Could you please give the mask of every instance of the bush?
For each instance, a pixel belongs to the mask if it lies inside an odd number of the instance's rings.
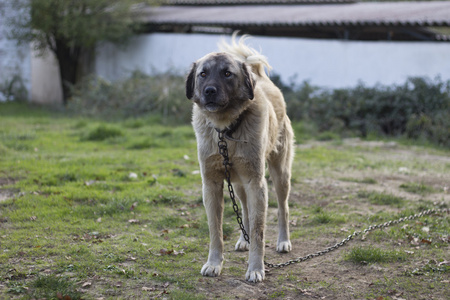
[[[72,87],[72,97],[68,105],[68,110],[80,114],[88,116],[95,116],[109,119],[114,118],[122,118],[139,117],[151,115],[157,116],[161,119],[163,123],[174,123],[178,124],[190,122],[191,118],[192,103],[186,99],[185,90],[184,78],[168,73],[151,76],[146,75],[140,72],[134,72],[130,78],[125,80],[112,83],[98,77],[86,77],[81,83],[76,86]]]
[[[306,82],[299,84],[292,83],[284,84],[276,74],[272,79],[281,89],[285,97],[288,115],[295,124],[299,122],[303,125],[295,129],[297,133],[312,130],[306,133],[326,139],[337,139],[336,134],[343,136],[404,136],[408,138],[430,142],[446,147],[450,147],[450,81],[444,82],[438,78],[433,81],[426,78],[410,78],[402,85],[387,86],[379,85],[368,87],[361,83],[354,88],[332,90],[313,86]],[[89,77],[73,88],[73,96],[68,106],[69,110],[83,115],[103,117],[107,119],[152,116],[166,124],[188,124],[191,120],[192,103],[185,98],[184,78],[170,73],[149,76],[136,71],[130,78],[119,82],[111,83],[97,77]]]
[[[313,87],[307,81],[298,86],[292,85],[283,85],[276,77],[274,81],[280,84],[284,93],[290,118],[294,121],[306,121],[315,123],[320,132],[330,131],[342,133],[349,132],[364,137],[370,134],[385,136],[405,136],[409,138],[426,140],[445,147],[450,147],[450,82],[442,82],[439,78],[434,81],[424,78],[409,78],[403,85],[395,86],[386,86],[378,85],[374,87],[367,87],[361,84],[351,89],[340,89],[330,90]]]
[[[14,75],[10,81],[6,80],[0,83],[0,102],[13,101],[26,101],[28,98],[28,93],[22,78],[18,75]]]

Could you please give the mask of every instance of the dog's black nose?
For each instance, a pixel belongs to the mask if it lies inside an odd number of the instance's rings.
[[[217,93],[217,89],[213,86],[207,86],[204,91],[205,95],[208,96],[212,96],[216,94]]]

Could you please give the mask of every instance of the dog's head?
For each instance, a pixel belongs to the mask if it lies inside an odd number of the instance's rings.
[[[254,83],[250,69],[246,64],[235,59],[230,54],[224,53],[211,53],[194,63],[186,81],[186,95],[188,99],[192,99],[201,109],[210,113],[220,113],[224,112],[228,109],[235,109],[243,106],[243,103],[254,98]]]

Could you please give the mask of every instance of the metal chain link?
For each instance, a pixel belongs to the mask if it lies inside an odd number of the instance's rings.
[[[248,234],[245,229],[243,224],[242,219],[239,214],[239,208],[236,201],[233,187],[231,183],[231,179],[230,172],[228,167],[231,167],[231,164],[229,160],[227,144],[225,140],[225,135],[226,129],[218,132],[219,140],[218,144],[219,152],[224,158],[223,164],[225,169],[225,177],[227,182],[229,194],[233,204],[233,209],[237,217],[237,221],[242,232],[245,240],[250,243]]]
[[[264,264],[269,268],[281,268],[308,260],[331,252],[343,246],[356,237],[361,234],[365,235],[373,230],[385,228],[394,225],[410,220],[414,220],[423,216],[441,213],[450,213],[450,209],[446,208],[441,209],[429,209],[416,214],[394,220],[388,221],[382,224],[372,225],[365,229],[360,231],[356,231],[342,240],[342,241],[321,251],[309,254],[305,256],[290,260],[284,263],[275,264],[264,261]],[[225,170],[225,178],[227,182],[229,194],[233,204],[233,209],[236,214],[238,223],[244,238],[250,245],[249,237],[244,227],[242,220],[239,214],[239,208],[236,202],[233,187],[231,183],[231,180],[229,168],[231,164],[229,160],[227,144],[224,134],[226,133],[226,129],[222,131],[218,130],[219,136],[219,143],[218,141],[219,153],[224,159],[223,163]]]

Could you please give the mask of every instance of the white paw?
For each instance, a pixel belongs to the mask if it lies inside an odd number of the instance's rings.
[[[243,239],[240,238],[236,244],[235,247],[235,251],[248,251],[249,249],[249,243]]]
[[[201,273],[203,276],[216,277],[220,275],[222,268],[222,263],[218,264],[214,264],[207,262],[208,263],[204,264],[201,270]]]
[[[264,280],[265,274],[264,270],[263,269],[261,270],[248,270],[246,274],[246,280],[254,283],[261,282]]]
[[[291,251],[292,247],[291,243],[289,240],[287,241],[278,242],[277,245],[276,251],[280,253],[287,253]]]

